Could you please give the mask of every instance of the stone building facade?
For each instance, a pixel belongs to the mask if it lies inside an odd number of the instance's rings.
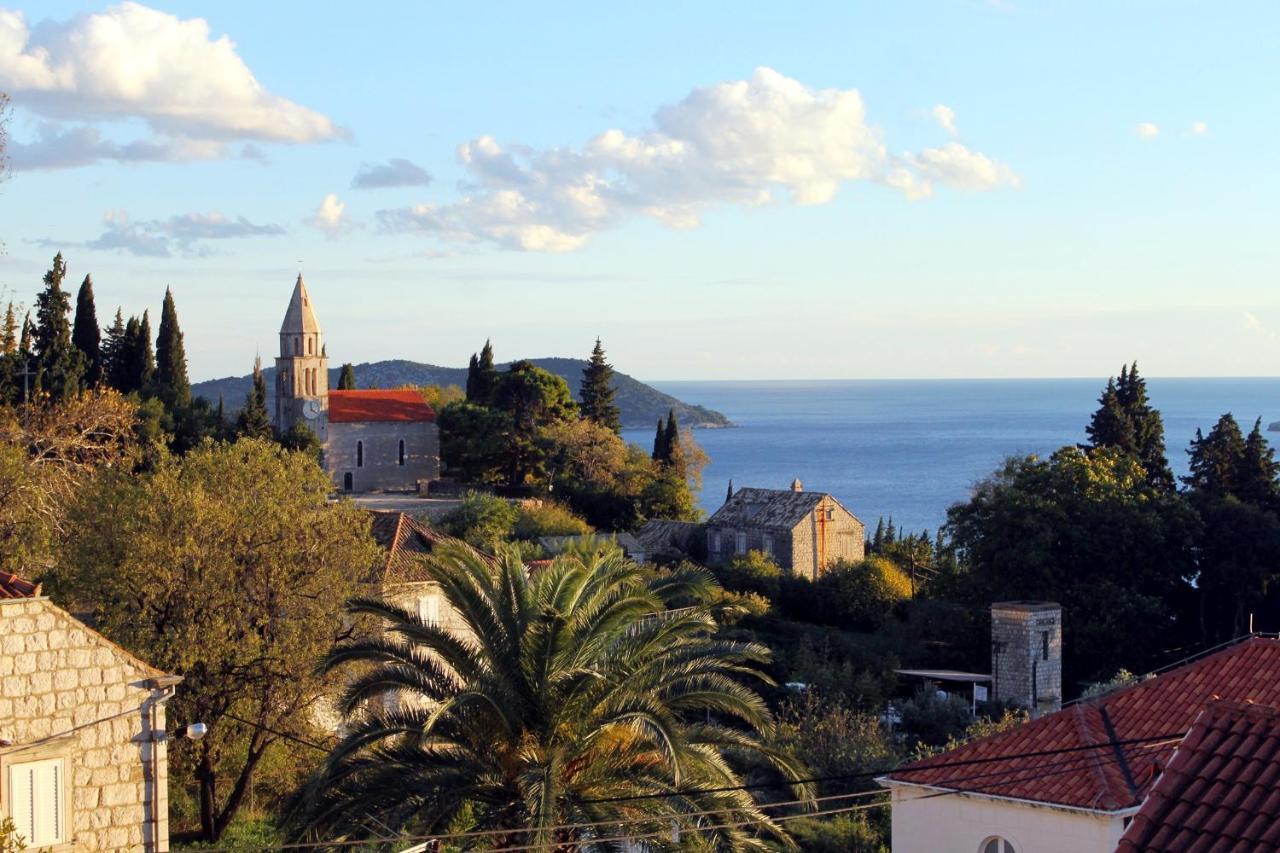
[[[1059,710],[1062,704],[1062,613],[1060,605],[1050,602],[1026,601],[994,602],[991,607],[992,637],[993,696],[998,701],[1010,701],[1030,710],[1033,717]]]
[[[299,274],[280,331],[280,356],[276,359],[275,428],[283,434],[302,422],[320,439],[324,467],[338,489],[349,492],[417,490],[422,484],[439,478],[440,467],[438,430],[433,409],[415,391],[366,389],[330,390],[327,351],[315,311],[304,281]]]
[[[135,658],[41,596],[39,586],[0,571],[0,811],[11,817],[30,851],[168,851],[167,753],[164,706],[179,681]]]
[[[705,525],[707,563],[713,566],[724,565],[737,556],[755,549],[769,555],[779,567],[814,580],[836,562],[861,560],[865,555],[865,525],[830,495],[819,492],[805,492],[797,479],[789,490],[743,488],[733,493]]]

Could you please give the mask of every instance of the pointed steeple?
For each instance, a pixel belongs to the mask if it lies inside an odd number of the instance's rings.
[[[281,329],[281,334],[321,334],[321,329],[313,309],[312,304],[301,273],[299,273]]]

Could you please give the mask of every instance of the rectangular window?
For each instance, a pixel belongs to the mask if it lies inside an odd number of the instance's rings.
[[[767,534],[763,536],[762,549],[766,555],[772,557],[774,553],[773,537]]]
[[[17,834],[25,837],[28,849],[66,843],[66,819],[65,759],[58,758],[9,765],[8,776],[10,810]]]
[[[1041,631],[1042,649],[1042,660],[1048,660],[1049,658],[1050,645],[1049,632],[1048,631]]]
[[[401,467],[405,465],[405,443],[403,439],[399,440],[398,453],[398,463]]]
[[[747,537],[745,532],[738,532],[736,535],[736,553],[741,554],[745,554],[747,550]]]
[[[712,535],[711,551],[719,553],[721,550],[721,535],[719,531],[714,531]]]
[[[425,624],[439,626],[441,621],[440,618],[440,596],[437,594],[427,594],[429,595],[420,596],[417,603],[419,619]]]
[[[357,441],[356,454],[357,458],[356,463],[358,468],[363,467],[364,457],[363,441]]]

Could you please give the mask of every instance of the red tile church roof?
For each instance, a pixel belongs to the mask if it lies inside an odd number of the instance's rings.
[[[1280,706],[1280,640],[1255,637],[1126,688],[1081,702],[1012,729],[971,742],[949,752],[918,761],[888,775],[891,781],[1103,811],[1116,811],[1140,805],[1207,704],[1216,699]]]
[[[391,390],[363,390],[334,390],[329,392],[329,423],[367,422],[435,422],[435,413],[418,392],[411,389]]]
[[[1202,712],[1121,839],[1116,853],[1204,851],[1245,851],[1280,849],[1280,715],[1275,708],[1240,703],[1216,702]]]
[[[0,571],[0,599],[30,598],[41,595],[41,585],[27,580],[9,572]]]

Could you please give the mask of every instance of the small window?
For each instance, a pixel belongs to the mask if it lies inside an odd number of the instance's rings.
[[[1042,659],[1047,661],[1049,659],[1050,647],[1050,637],[1048,631],[1041,631]]]
[[[294,355],[301,355],[301,344],[300,339],[294,338],[293,342],[294,346]]]
[[[720,552],[722,543],[721,540],[721,535],[719,531],[714,531],[712,534],[712,541],[711,550],[714,552]]]
[[[825,510],[827,520],[834,520],[834,509],[830,508]]]
[[[357,468],[363,467],[364,459],[364,449],[362,441],[357,441],[356,451],[357,463]]]
[[[436,594],[429,594],[419,597],[417,602],[418,618],[424,625],[439,626],[441,622],[440,615],[440,596]]]
[[[741,554],[745,554],[747,550],[747,537],[745,532],[738,532],[736,535],[736,553]]]
[[[66,826],[66,794],[64,758],[10,764],[8,776],[9,790],[9,809],[17,834],[25,838],[27,847],[34,848],[65,843],[67,839]]]
[[[401,439],[398,446],[398,463],[401,467],[405,465],[405,441]]]
[[[1007,840],[1000,837],[993,837],[986,840],[979,849],[979,853],[1016,853],[1015,847]]]
[[[308,337],[307,340],[307,355],[314,355],[314,338]]]
[[[345,491],[349,492],[353,490],[353,473],[348,471],[349,472],[344,472],[343,481],[343,487]]]
[[[763,541],[762,548],[765,554],[773,557],[774,549],[773,537],[767,534],[763,536]]]

